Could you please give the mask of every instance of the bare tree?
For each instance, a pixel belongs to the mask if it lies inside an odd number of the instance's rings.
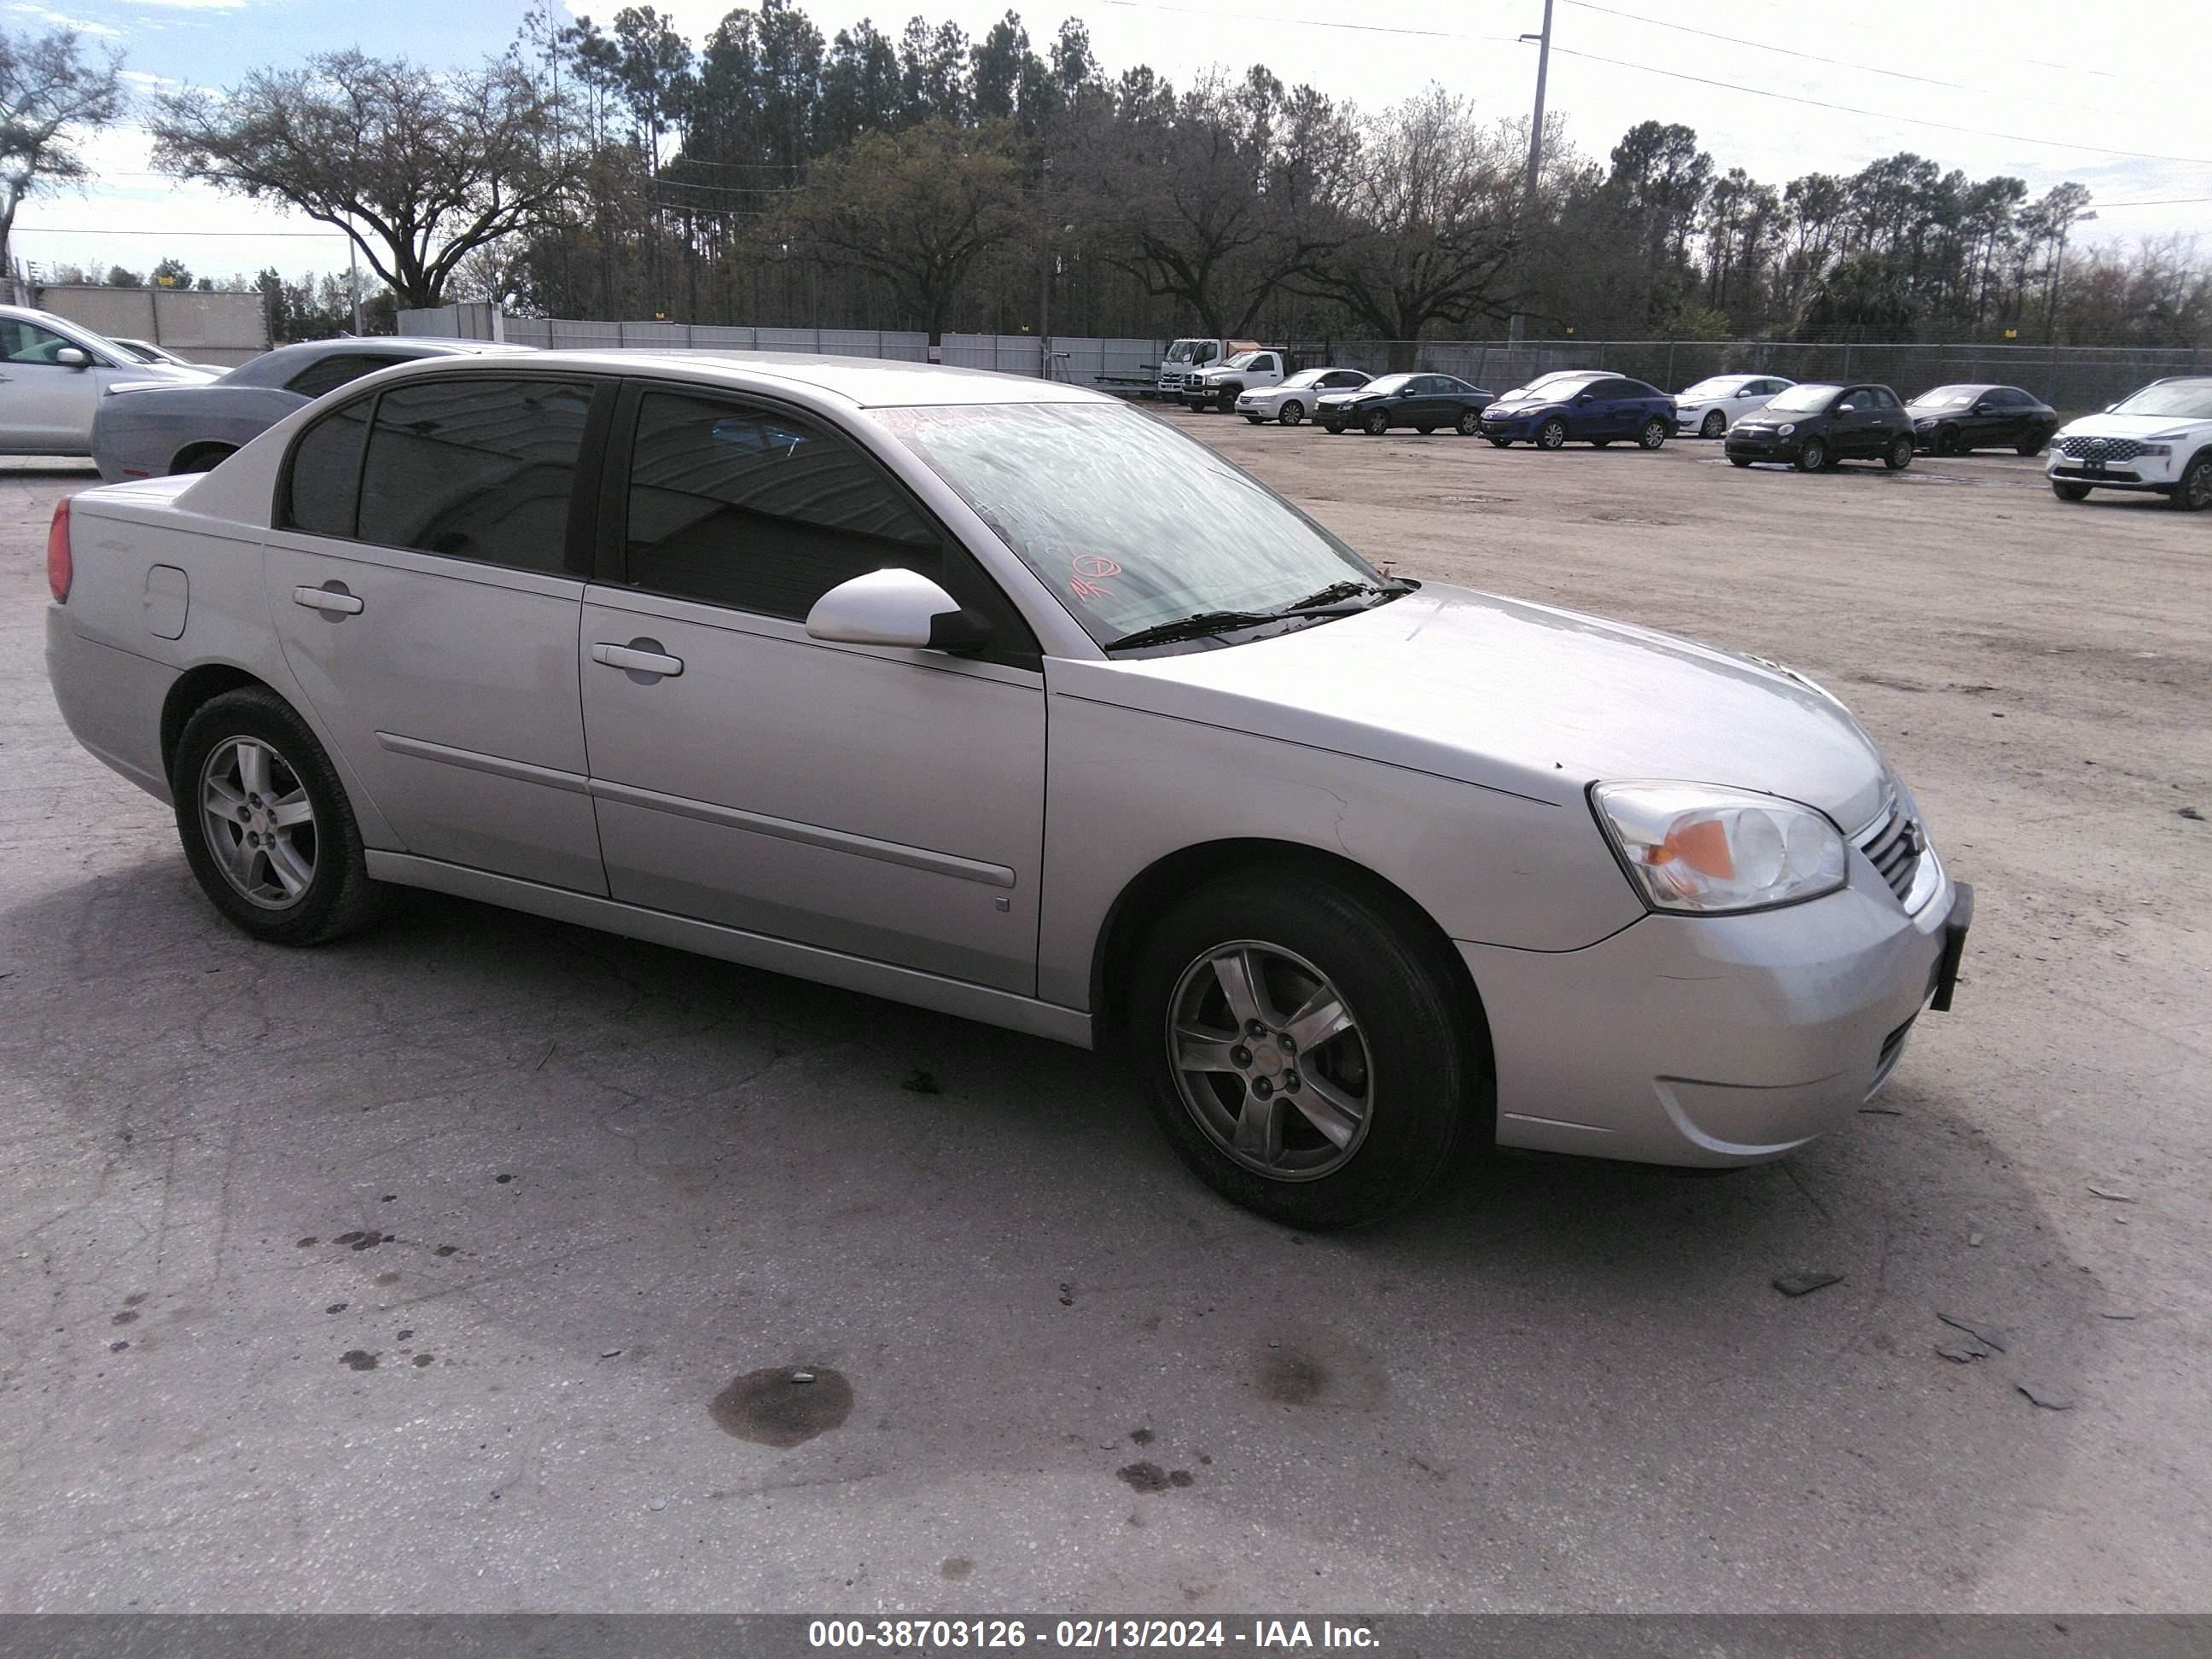
[[[547,137],[558,114],[515,60],[492,59],[479,71],[437,76],[404,59],[377,59],[350,51],[313,58],[300,70],[259,70],[222,96],[196,89],[161,97],[154,125],[156,167],[254,199],[276,199],[313,219],[343,228],[404,306],[439,306],[456,267],[473,250],[550,217],[581,163]]]
[[[75,32],[64,29],[35,39],[0,29],[0,276],[13,272],[9,243],[16,213],[27,196],[58,185],[81,184],[92,174],[77,146],[84,137],[119,119],[127,104],[116,61],[84,56]]]
[[[1508,271],[1516,254],[1520,182],[1519,145],[1508,129],[1480,125],[1468,103],[1433,86],[1364,125],[1363,147],[1344,204],[1352,228],[1335,253],[1300,275],[1299,286],[1332,300],[1392,343],[1393,368],[1413,368],[1415,342],[1436,322],[1459,325],[1503,319],[1513,307]]]

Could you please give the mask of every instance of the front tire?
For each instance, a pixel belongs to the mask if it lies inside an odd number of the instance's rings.
[[[1639,432],[1638,441],[1641,447],[1647,451],[1656,451],[1662,446],[1668,436],[1667,426],[1663,421],[1655,417],[1646,422]]]
[[[171,784],[179,830],[188,865],[210,899],[240,930],[260,941],[292,945],[320,945],[373,921],[386,891],[368,877],[362,839],[342,785],[325,752],[297,713],[266,688],[243,688],[210,700],[185,724],[171,763]]]
[[[1265,423],[1264,417],[1255,415],[1247,415],[1245,417],[1249,423],[1257,426]]]
[[[1364,430],[1370,435],[1378,436],[1385,435],[1389,428],[1389,416],[1384,411],[1377,410],[1366,416],[1364,424]]]
[[[1476,1047],[1464,1039],[1474,1015],[1455,992],[1441,946],[1419,935],[1414,919],[1333,879],[1294,870],[1238,874],[1193,893],[1162,919],[1139,951],[1132,983],[1130,1033],[1154,1115],[1171,1145],[1198,1176],[1230,1200],[1290,1226],[1318,1231],[1369,1222],[1418,1200],[1452,1166],[1484,1098]]]
[[[1723,413],[1717,410],[1709,412],[1705,417],[1700,426],[1700,436],[1709,440],[1717,440],[1724,436],[1728,422]]]
[[[1535,436],[1535,445],[1540,449],[1555,452],[1563,448],[1567,440],[1567,426],[1563,419],[1553,417],[1542,424]]]
[[[1488,441],[1492,446],[1502,450],[1510,447],[1513,440],[1504,437],[1491,437]]]
[[[2186,512],[2200,511],[2212,507],[2212,452],[2201,453],[2191,461],[2167,501],[2172,509]]]
[[[1331,420],[1323,422],[1324,430],[1330,435],[1340,435],[1346,429],[1342,422]]]
[[[1828,451],[1824,441],[1817,438],[1807,440],[1802,446],[1796,460],[1796,469],[1802,472],[1811,473],[1824,470],[1828,464]]]
[[[1734,466],[1740,468],[1748,468],[1753,464],[1749,457],[1731,454],[1728,459]]]
[[[1960,433],[1954,427],[1942,427],[1938,429],[1933,443],[1933,451],[1938,457],[1951,457],[1961,453]]]
[[[1911,465],[1916,452],[1916,444],[1911,436],[1900,436],[1894,440],[1883,458],[1885,467],[1893,471],[1903,471]]]
[[[1279,410],[1277,417],[1279,423],[1287,427],[1296,427],[1304,422],[1305,413],[1303,404],[1296,398],[1285,401]]]

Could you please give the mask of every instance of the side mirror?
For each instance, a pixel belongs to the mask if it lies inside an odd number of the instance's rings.
[[[91,359],[86,352],[77,347],[65,345],[57,349],[53,360],[57,365],[81,370],[91,366]]]
[[[808,636],[830,642],[932,649],[962,654],[980,650],[989,640],[988,623],[963,608],[939,585],[918,573],[895,567],[852,579],[823,593],[810,611],[805,624]]]
[[[1984,415],[1993,412],[1993,405],[1986,403],[1978,403],[1972,407],[1971,413],[1977,415]]]
[[[1587,392],[1579,395],[1576,399],[1577,404],[1586,404],[1594,401],[1594,394]]]

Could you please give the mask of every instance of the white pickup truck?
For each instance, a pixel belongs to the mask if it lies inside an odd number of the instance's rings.
[[[1255,348],[1237,353],[1218,365],[1201,370],[1186,381],[1182,401],[1191,410],[1212,410],[1225,413],[1233,411],[1240,394],[1280,385],[1290,373],[1290,361],[1280,349]]]
[[[1202,372],[1242,353],[1259,349],[1257,341],[1213,337],[1182,337],[1173,341],[1159,363],[1154,394],[1164,401],[1181,401],[1188,384]]]

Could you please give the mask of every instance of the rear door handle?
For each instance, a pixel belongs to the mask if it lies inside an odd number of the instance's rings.
[[[672,678],[683,674],[684,660],[663,652],[658,641],[641,638],[624,645],[596,641],[591,647],[591,657],[595,662],[631,673],[635,677]]]
[[[360,614],[364,609],[363,600],[348,592],[342,584],[334,583],[325,587],[295,586],[293,596],[295,604],[319,611],[331,618]]]

